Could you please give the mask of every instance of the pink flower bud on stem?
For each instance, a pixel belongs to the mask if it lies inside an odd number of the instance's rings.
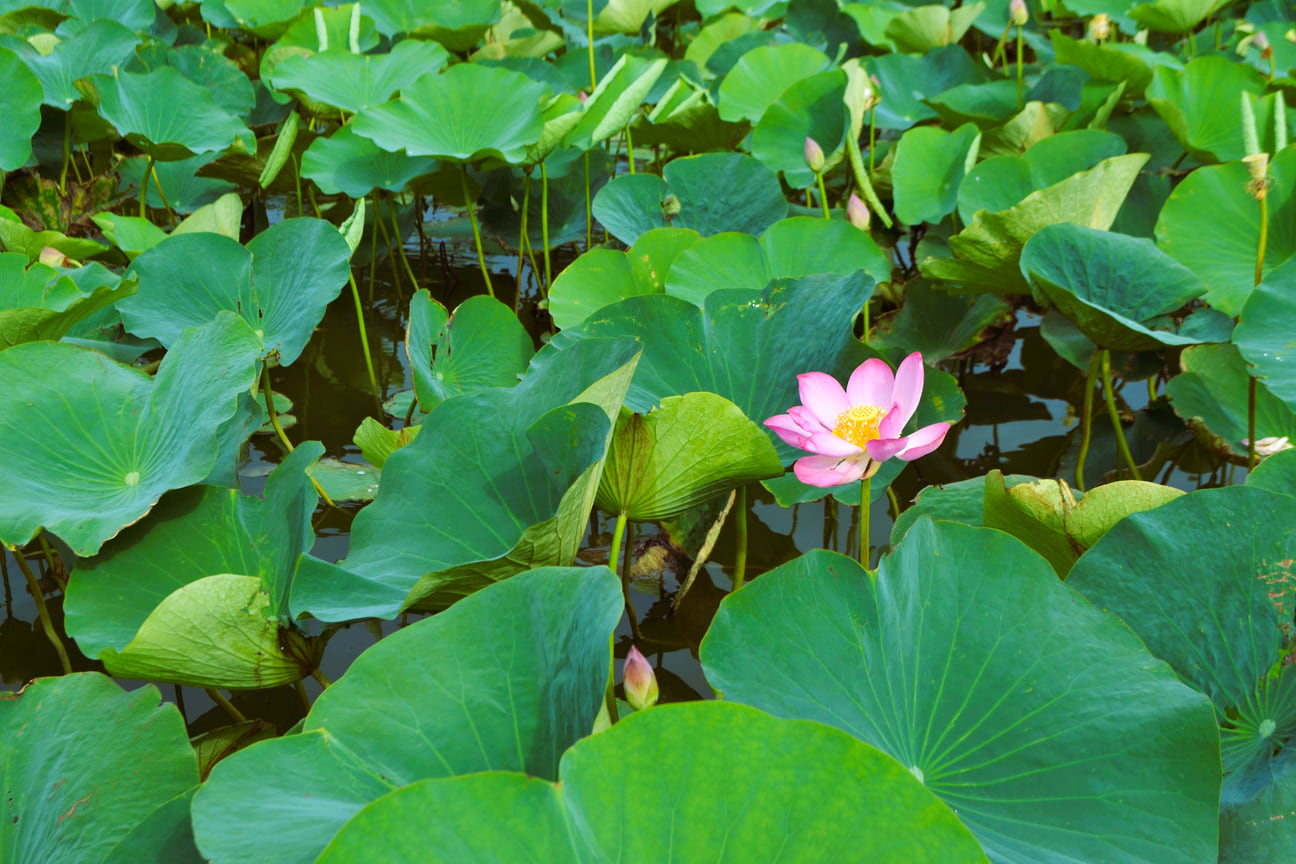
[[[623,681],[626,700],[637,712],[651,707],[657,703],[659,695],[659,689],[652,667],[638,649],[632,645],[625,660],[623,672]]]

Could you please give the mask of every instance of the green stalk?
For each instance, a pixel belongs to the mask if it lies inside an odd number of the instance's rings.
[[[142,219],[146,217],[146,200],[149,178],[152,171],[154,161],[154,157],[150,155],[145,172],[142,177],[139,199],[139,215]]]
[[[68,656],[54,626],[38,581],[34,575],[20,548],[14,548],[14,557],[23,573],[36,606],[39,618],[46,635],[58,655],[63,674],[70,674],[72,670]]]
[[[543,254],[545,269],[544,294],[547,298],[549,287],[552,283],[550,251],[548,224],[547,194],[548,190],[547,171],[546,163],[541,161],[542,181],[542,211],[541,215],[542,225],[542,238]]]
[[[247,718],[225,697],[213,688],[207,688],[205,691],[211,700],[222,708],[236,723],[243,723],[247,722]]]
[[[622,551],[622,540],[628,525],[628,514],[624,511],[618,514],[609,555],[609,565],[618,576],[622,584],[624,605],[632,627],[632,632],[638,633],[636,614],[630,597],[629,588],[630,572],[631,568],[630,553],[631,544],[625,544],[624,560],[618,566],[618,556]]]
[[[1133,479],[1141,480],[1140,473],[1129,449],[1116,407],[1111,375],[1110,358],[1110,352],[1104,348],[1101,352],[1101,358],[1104,393],[1108,410],[1116,437],[1118,448],[1121,455],[1129,467]]]
[[[888,485],[887,490],[887,494],[894,514],[893,519],[898,519],[900,512],[900,506],[891,485]]]
[[[59,179],[59,191],[60,195],[66,194],[66,180],[69,163],[71,162],[71,134],[72,128],[70,111],[65,113],[64,120],[65,120],[63,142],[63,161]]]
[[[268,364],[263,363],[261,379],[262,385],[263,397],[272,427],[289,454],[295,449],[282,426],[277,415],[273,400]],[[311,481],[320,497],[331,507],[335,507],[335,504],[315,478],[311,477]]]
[[[359,290],[353,273],[349,270],[349,277],[356,314],[357,321],[367,372],[378,410],[378,418],[382,416],[381,393],[376,378],[369,343],[367,337],[367,332]]]
[[[372,307],[374,300],[374,289],[377,265],[376,258],[379,218],[379,201],[376,187],[372,193],[373,209],[373,220],[371,226],[371,248],[370,269],[368,289],[368,302]]]
[[[1022,108],[1023,84],[1023,46],[1022,27],[1016,27],[1016,48],[1017,82],[1016,107],[1019,112]]]
[[[493,286],[486,266],[479,227],[475,214],[475,202],[470,200],[470,196],[467,175],[466,164],[461,163],[461,184],[464,199],[474,237],[479,264],[490,296],[494,298]]]
[[[1268,226],[1267,189],[1259,191],[1261,196],[1258,201],[1260,211],[1259,234],[1256,263],[1254,277],[1254,284],[1259,285],[1263,278],[1263,269],[1266,252]]]
[[[859,560],[862,566],[867,570],[871,569],[870,525],[871,483],[871,477],[865,476],[861,482],[861,501],[859,515]]]
[[[737,490],[737,499],[735,503],[735,533],[736,551],[734,564],[733,591],[738,591],[743,587],[745,580],[748,539],[747,516],[747,488],[743,486]]]
[[[401,291],[399,271],[395,266],[395,260],[396,254],[386,228],[385,222],[381,218],[380,208],[376,207],[374,220],[377,231],[381,233],[382,239],[389,258],[392,276],[392,283],[397,292],[398,299],[403,301],[403,295]],[[375,195],[379,194],[375,189]]]
[[[629,170],[629,174],[633,176],[636,172],[633,140],[630,125],[627,123],[624,130],[627,144],[627,154]]]
[[[1084,468],[1091,440],[1091,426],[1093,403],[1093,394],[1101,361],[1100,350],[1095,350],[1087,375],[1081,420],[1082,426],[1082,438],[1076,466],[1076,490],[1085,491],[1084,474]]]
[[[597,87],[593,29],[593,0],[587,0],[587,36],[589,63],[591,82],[591,95]]]
[[[1268,228],[1267,190],[1264,186],[1265,178],[1261,177],[1257,191],[1260,213],[1259,234],[1256,264],[1254,275],[1254,284],[1259,285],[1263,279],[1263,268],[1266,252]],[[1248,375],[1248,450],[1247,463],[1249,471],[1257,464],[1256,451],[1256,379]]]
[[[831,218],[827,201],[826,190],[822,172],[817,172],[816,176],[821,206],[825,219]]]
[[[1256,448],[1256,399],[1257,395],[1255,378],[1248,376],[1248,447],[1247,462],[1248,470],[1254,469],[1257,463]]]
[[[419,282],[413,271],[407,256],[404,245],[404,238],[400,232],[397,208],[393,197],[392,206],[393,235],[395,239],[395,244],[407,275],[412,285],[412,291],[419,290]],[[416,218],[421,219],[421,214],[416,214]]]
[[[871,174],[875,168],[875,148],[876,136],[875,113],[875,106],[870,107],[869,120],[869,173]],[[887,228],[891,224],[887,221]]]
[[[297,156],[294,153],[291,158],[294,169],[294,177],[296,189],[296,196],[298,207],[298,213],[299,217],[304,217],[304,210],[299,163]]]
[[[529,204],[529,195],[530,175],[527,171],[524,175],[524,196],[520,216],[520,225],[519,242],[516,277],[516,290],[514,306],[515,313],[520,306],[520,301],[523,290],[523,271],[525,251],[527,243],[526,231],[527,227],[527,212]]]

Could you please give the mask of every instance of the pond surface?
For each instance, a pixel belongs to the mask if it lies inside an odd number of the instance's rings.
[[[1059,357],[1040,335],[1040,315],[1018,307],[1013,324],[987,333],[981,346],[938,365],[956,375],[968,401],[964,419],[953,428],[938,451],[910,465],[891,485],[903,509],[923,487],[980,476],[992,471],[1073,480],[1078,438],[1076,421],[1085,374]],[[677,610],[674,598],[691,562],[673,551],[666,531],[652,525],[632,525],[637,566],[631,594],[638,628],[624,615],[616,631],[615,654],[623,659],[638,629],[638,647],[656,667],[662,702],[713,697],[697,659],[699,645],[723,596],[731,589],[735,554],[733,519],[728,520],[708,561]],[[292,399],[290,439],[323,441],[328,455],[346,462],[364,463],[351,437],[365,417],[375,415],[351,299],[346,291],[329,309],[302,357],[291,367],[271,370],[274,389]],[[784,509],[756,483],[749,488],[747,579],[820,546],[857,556],[859,508],[821,501]],[[1242,468],[1232,476],[1193,441],[1163,399],[1150,404],[1146,382],[1126,382],[1119,395],[1138,420],[1129,438],[1138,462],[1149,460],[1160,441],[1172,443],[1176,452],[1157,480],[1187,490],[1243,481]],[[34,603],[12,553],[4,553],[4,607],[0,630],[0,689],[16,690],[33,677],[61,674],[58,659],[40,627]],[[449,310],[485,286],[470,246],[461,245],[463,227],[452,211],[429,212],[422,254],[416,234],[406,248],[415,279]],[[373,276],[374,310],[367,324],[375,371],[388,399],[413,387],[403,346],[411,288],[404,264],[382,261]],[[321,670],[334,681],[373,642],[418,616],[399,621],[354,623],[335,634],[324,655]],[[303,699],[290,687],[234,694],[233,703],[248,716],[268,719],[284,732],[304,715]],[[335,562],[347,554],[351,521],[362,505],[344,502],[337,508],[320,507],[316,515],[316,556]],[[260,496],[267,476],[284,455],[272,433],[253,435],[239,473],[243,492]],[[163,687],[164,699],[181,700],[193,734],[228,723],[225,713],[200,689]],[[1114,468],[1117,457],[1109,425],[1098,417],[1086,467],[1093,479]],[[594,513],[579,563],[606,563],[614,519]],[[886,552],[894,518],[886,497],[872,505],[869,518],[874,560]],[[516,257],[498,253],[488,257],[498,295],[507,300],[515,289]],[[534,282],[524,267],[523,319],[539,343],[548,318],[537,306]],[[54,624],[62,631],[61,593],[40,559],[31,559],[32,570],[43,579]],[[79,654],[67,639],[75,670],[103,668]],[[568,248],[555,255],[555,272],[575,256]],[[370,290],[369,270],[356,271],[362,293]],[[403,413],[381,418],[391,428],[403,426]],[[311,700],[321,691],[317,682],[304,681]],[[129,689],[141,683],[121,681]]]

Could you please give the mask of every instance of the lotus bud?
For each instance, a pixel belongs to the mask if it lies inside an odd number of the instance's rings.
[[[852,193],[848,201],[846,212],[848,221],[858,229],[867,232],[871,221],[871,215],[866,205],[856,194]]]
[[[1089,25],[1089,35],[1096,42],[1101,42],[1110,38],[1112,25],[1109,16],[1103,12],[1094,16]]]
[[[1272,58],[1273,52],[1272,46],[1269,41],[1266,35],[1263,31],[1257,31],[1252,41],[1253,46],[1259,50],[1261,59],[1268,60]]]
[[[1279,452],[1294,449],[1287,436],[1281,437],[1268,437],[1256,440],[1255,451],[1257,456],[1262,459],[1267,458]],[[1246,439],[1242,439],[1244,444],[1248,443]]]
[[[588,95],[583,91],[577,91],[577,96],[579,101],[583,106],[588,100]]]
[[[39,263],[52,267],[65,267],[71,264],[70,259],[59,250],[50,246],[46,246],[41,249],[38,258]]]
[[[1284,39],[1289,42],[1296,43],[1296,28],[1290,28],[1284,35]]]
[[[812,138],[807,135],[804,145],[804,155],[805,161],[810,170],[817,175],[822,173],[825,163],[825,156],[823,151],[819,144]]]
[[[652,667],[636,647],[632,645],[626,658],[623,673],[623,682],[627,702],[638,712],[651,707],[657,703],[659,696],[659,688]]]
[[[661,199],[660,205],[664,215],[668,219],[678,215],[681,210],[681,204],[678,198],[673,194],[669,194]]]
[[[1009,13],[1010,23],[1014,26],[1019,28],[1024,26],[1028,23],[1030,18],[1029,11],[1024,0],[1011,0],[1009,7]]]

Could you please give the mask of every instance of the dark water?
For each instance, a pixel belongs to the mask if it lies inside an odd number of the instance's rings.
[[[939,451],[909,466],[892,485],[902,508],[925,486],[982,475],[991,470],[1073,480],[1077,437],[1075,417],[1083,394],[1084,374],[1060,359],[1040,336],[1038,315],[1021,308],[1010,331],[1001,333],[997,355],[946,360],[942,367],[957,375],[968,400],[965,420],[953,429]],[[639,621],[639,647],[657,667],[663,702],[712,696],[696,658],[698,646],[733,578],[734,537],[730,518],[709,561],[677,612],[671,605],[688,562],[668,554],[656,525],[633,526],[636,552],[659,564],[633,582],[632,599]],[[293,399],[296,422],[287,432],[294,441],[321,440],[330,456],[349,462],[363,462],[350,437],[364,418],[377,412],[368,385],[351,298],[347,289],[329,309],[303,356],[290,368],[272,370],[273,387]],[[828,508],[821,502],[783,510],[759,484],[750,488],[748,579],[820,545],[856,556],[858,508]],[[0,644],[0,688],[13,691],[35,676],[60,674],[57,658],[37,620],[35,605],[11,553],[6,553]],[[1227,474],[1193,445],[1162,399],[1150,409],[1146,382],[1133,380],[1122,387],[1121,398],[1139,417],[1132,445],[1140,462],[1150,456],[1158,439],[1176,443],[1178,460],[1156,479],[1187,490],[1227,482]],[[412,386],[402,347],[411,286],[403,265],[382,262],[375,273],[373,302],[367,325],[377,376],[388,397]],[[439,214],[426,226],[433,235],[421,256],[416,235],[407,247],[415,279],[449,309],[485,287],[471,247],[452,245],[463,237],[462,225]],[[331,680],[341,676],[356,656],[401,622],[364,622],[341,630],[329,644],[321,668]],[[264,717],[286,731],[304,712],[299,695],[290,687],[234,695],[233,701],[248,717]],[[331,561],[346,556],[351,521],[360,504],[317,512],[317,555]],[[283,455],[273,436],[255,435],[239,472],[244,493],[260,495],[266,476]],[[182,697],[192,733],[229,722],[202,690],[161,686],[165,699]],[[1092,482],[1117,463],[1109,422],[1098,417],[1086,472]],[[581,560],[605,561],[613,520],[595,513]],[[893,519],[885,497],[869,508],[870,530],[875,557],[886,550]],[[488,258],[498,296],[508,302],[515,290],[516,257],[499,253]],[[526,267],[521,318],[538,338],[546,316],[536,308],[536,284]],[[38,554],[29,561],[42,577],[52,616],[61,633],[61,593]],[[633,640],[630,620],[624,616],[616,634],[616,655],[623,658]],[[102,668],[79,654],[68,639],[75,669]],[[356,272],[363,297],[369,292],[369,272]],[[554,271],[574,255],[569,248],[558,254]],[[312,700],[321,689],[312,679],[304,683]],[[388,416],[383,421],[398,428],[404,418]]]

